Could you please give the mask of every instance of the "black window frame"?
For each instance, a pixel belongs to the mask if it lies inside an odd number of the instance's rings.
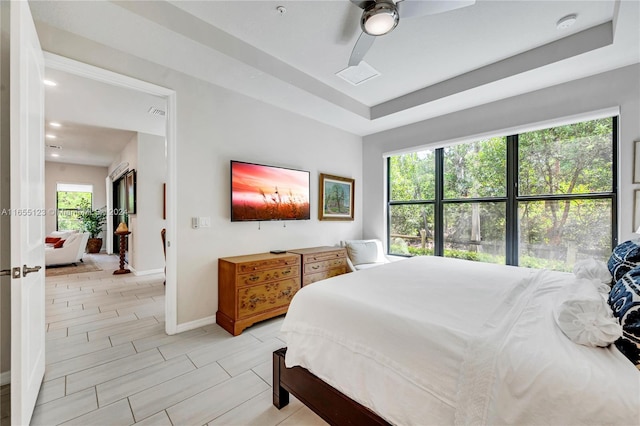
[[[608,118],[612,120],[612,179],[611,192],[606,192],[583,194],[554,194],[527,196],[519,195],[518,190],[518,142],[520,134],[505,135],[506,143],[506,197],[489,197],[454,199],[444,199],[444,147],[434,149],[435,155],[435,200],[419,200],[397,201],[391,200],[391,156],[387,156],[387,227],[386,232],[387,254],[398,256],[404,256],[399,254],[390,253],[391,243],[391,211],[393,206],[406,205],[434,205],[434,256],[444,256],[444,208],[445,204],[461,203],[506,202],[505,233],[505,265],[519,266],[518,206],[520,202],[559,200],[557,201],[584,199],[594,200],[599,199],[610,199],[611,205],[611,250],[618,244],[618,217],[617,210],[618,188],[618,126],[619,116],[611,116],[580,121],[567,124],[575,124],[588,121]]]

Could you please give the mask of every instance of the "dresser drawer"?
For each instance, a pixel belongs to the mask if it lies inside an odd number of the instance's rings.
[[[275,269],[261,270],[247,274],[241,274],[237,275],[236,284],[238,287],[263,283],[274,281],[286,278],[290,278],[299,276],[299,266],[296,264],[291,266],[287,266]]]
[[[295,255],[293,256],[289,256],[283,255],[282,257],[266,259],[262,260],[251,261],[237,264],[237,273],[241,274],[245,273],[270,269],[299,264],[299,256]]]
[[[346,258],[338,258],[334,259],[317,262],[309,263],[304,264],[304,275],[309,274],[326,271],[330,269],[342,267],[347,265]]]
[[[335,268],[321,272],[315,273],[307,274],[303,276],[303,285],[307,285],[318,281],[336,276],[341,275],[347,272],[347,265],[341,267]]]
[[[256,314],[280,307],[287,306],[300,287],[300,281],[298,277],[290,278],[279,281],[268,283],[238,289],[238,318],[248,317]]]
[[[346,259],[346,251],[343,249],[338,250],[331,252],[325,252],[314,254],[304,255],[304,263],[312,263],[321,261],[325,261],[335,259]]]

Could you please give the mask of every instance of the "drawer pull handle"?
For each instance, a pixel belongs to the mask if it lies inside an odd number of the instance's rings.
[[[259,276],[252,276],[248,279],[253,282],[258,280],[259,278]]]
[[[282,275],[287,275],[291,273],[291,270],[284,270],[283,272],[282,270]]]
[[[256,296],[252,296],[249,300],[250,303],[254,305],[258,303],[258,302],[262,302],[266,300],[265,298],[260,298]]]
[[[291,289],[284,289],[286,290],[282,290],[281,293],[282,296],[287,296],[291,294]]]
[[[315,265],[315,266],[310,267],[315,270],[315,269],[319,269],[321,267],[319,265]]]

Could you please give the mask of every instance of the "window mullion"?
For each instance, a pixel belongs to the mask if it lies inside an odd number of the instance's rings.
[[[512,135],[506,137],[507,169],[507,180],[506,231],[506,265],[518,265],[518,207],[517,203],[518,189],[518,135]]]
[[[434,255],[439,256],[444,256],[444,223],[443,216],[444,180],[444,148],[435,149],[435,175],[436,179],[435,186],[434,226]]]

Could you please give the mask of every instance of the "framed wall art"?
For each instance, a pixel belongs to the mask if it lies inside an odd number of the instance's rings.
[[[126,173],[125,180],[126,207],[127,213],[130,214],[136,214],[136,170],[131,170]]]
[[[640,189],[636,189],[635,191],[634,189],[634,201],[633,222],[633,232],[635,233],[640,227]]]
[[[633,183],[640,183],[640,140],[636,140],[635,142],[634,140],[634,147],[633,168]]]
[[[336,221],[354,221],[354,179],[324,174],[320,174],[319,183],[319,220]]]

